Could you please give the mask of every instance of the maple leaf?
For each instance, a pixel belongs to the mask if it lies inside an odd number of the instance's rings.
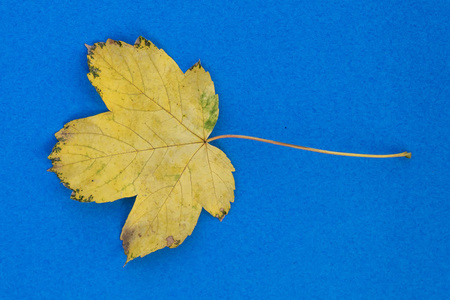
[[[198,62],[184,74],[178,66],[166,53],[144,38],[139,37],[134,45],[108,39],[106,43],[97,43],[88,47],[89,79],[102,98],[109,111],[98,115],[69,122],[55,135],[58,141],[49,157],[54,165],[51,169],[72,192],[71,198],[83,202],[108,202],[127,197],[138,196],[122,230],[123,247],[128,261],[136,257],[141,257],[164,247],[176,248],[191,234],[196,224],[202,208],[220,220],[227,214],[234,199],[234,181],[232,173],[234,169],[230,161],[221,150],[209,144],[207,140],[218,118],[218,99],[209,73]]]
[[[108,202],[127,197],[138,196],[122,230],[123,247],[128,261],[165,247],[176,248],[191,234],[196,224],[202,208],[220,220],[229,212],[235,189],[232,164],[223,152],[208,143],[221,138],[239,138],[253,140],[305,150],[335,155],[384,158],[393,157],[412,157],[410,152],[382,155],[347,153],[317,149],[241,135],[222,135],[208,139],[218,119],[218,99],[210,76],[198,62],[184,74],[175,62],[163,51],[144,38],[139,37],[134,45],[108,39],[106,43],[97,43],[88,47],[89,79],[104,101],[109,111],[92,117],[71,121],[55,134],[58,141],[49,157],[54,165],[51,169],[72,192],[71,198],[83,202]]]

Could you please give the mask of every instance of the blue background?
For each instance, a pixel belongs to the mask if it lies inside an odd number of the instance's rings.
[[[0,294],[6,299],[71,299],[161,299],[175,297],[197,299],[265,298],[334,299],[445,299],[450,293],[449,102],[449,27],[450,1],[378,1],[1,1],[2,24],[0,30],[1,125],[2,133],[0,223],[1,227]],[[51,165],[47,157],[56,141],[53,134],[69,121],[103,112],[107,109],[85,75],[88,71],[84,43],[91,44],[110,38],[132,43],[140,34],[167,51],[184,71],[200,59],[204,67],[210,71],[220,98],[220,117],[212,136],[224,134],[243,134],[329,150],[381,154],[411,151],[414,158],[376,159],[336,157],[237,139],[224,139],[213,142],[227,154],[235,166],[236,194],[230,213],[221,223],[203,211],[193,235],[178,248],[161,250],[123,266],[126,259],[118,236],[135,199],[126,199],[107,204],[81,203],[69,199],[70,194],[53,173],[45,172]]]

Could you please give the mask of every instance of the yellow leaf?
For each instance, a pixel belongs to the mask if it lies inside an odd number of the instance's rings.
[[[202,207],[220,220],[228,213],[234,194],[233,166],[224,153],[206,142],[218,118],[218,100],[211,77],[198,62],[184,74],[166,53],[141,36],[133,46],[122,42],[109,40],[105,43],[97,43],[88,47],[89,79],[103,99],[109,111],[98,115],[69,122],[56,135],[58,141],[49,157],[53,164],[51,171],[55,172],[64,184],[73,191],[72,198],[82,202],[108,202],[137,195],[135,203],[125,223],[121,236],[128,261],[165,247],[177,247],[191,234],[198,220]]]

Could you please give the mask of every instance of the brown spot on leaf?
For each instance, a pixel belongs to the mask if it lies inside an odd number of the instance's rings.
[[[127,256],[129,252],[129,247],[130,243],[129,240],[124,241],[126,240],[123,241],[123,246],[124,252]]]
[[[175,242],[175,241],[173,237],[174,236],[170,236],[166,238],[168,248],[169,247]]]
[[[222,208],[220,208],[221,215],[217,214],[216,213],[215,217],[218,218],[221,222],[227,214],[227,212]]]
[[[123,242],[123,247],[125,254],[129,255],[129,250],[130,242],[133,238],[134,234],[134,230],[126,229],[125,229],[122,231],[121,238]]]
[[[176,240],[172,237],[174,236],[170,236],[166,238],[168,248],[169,247],[174,248],[178,246],[181,242],[180,240]]]
[[[147,40],[141,36],[139,36],[134,45],[135,47],[139,48],[143,48],[145,46],[149,47],[151,46],[151,42]]]
[[[96,87],[95,88],[98,94],[102,97],[103,97],[103,93],[100,88]]]
[[[53,148],[52,152],[55,153],[59,153],[61,150],[60,146],[59,148],[59,143],[57,143]]]
[[[193,69],[198,67],[200,70],[202,68],[200,60],[198,62],[194,64],[190,69],[189,67],[189,70],[193,70]]]
[[[110,39],[108,39],[106,43],[109,44],[115,44],[121,47],[122,46],[122,42]]]
[[[95,45],[91,46],[92,45],[85,44],[86,49],[87,47],[88,53],[88,54],[92,54],[93,50],[95,49]]]

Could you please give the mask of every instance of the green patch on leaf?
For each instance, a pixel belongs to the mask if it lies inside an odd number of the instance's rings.
[[[204,127],[206,131],[211,131],[214,127],[217,121],[218,117],[218,95],[214,94],[208,95],[206,93],[202,93],[201,97],[200,98],[200,103],[202,107],[203,111],[204,123]]]

